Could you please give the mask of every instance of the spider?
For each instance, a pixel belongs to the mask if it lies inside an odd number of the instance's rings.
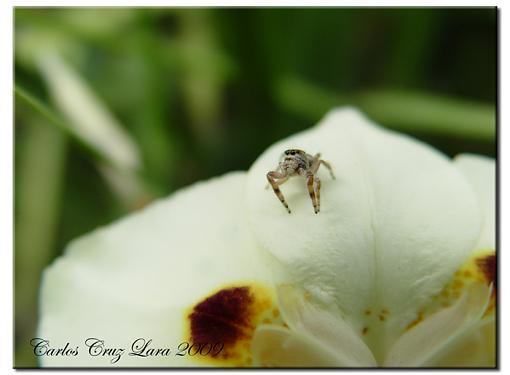
[[[304,151],[297,149],[287,149],[282,155],[276,171],[269,171],[266,176],[276,195],[290,215],[291,211],[279,187],[288,180],[291,176],[301,176],[306,178],[308,191],[312,202],[315,214],[320,213],[320,192],[321,182],[319,178],[316,174],[322,163],[329,171],[333,180],[335,178],[330,164],[320,158],[321,154],[317,153],[314,157]]]

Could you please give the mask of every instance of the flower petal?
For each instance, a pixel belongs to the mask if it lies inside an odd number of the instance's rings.
[[[376,366],[376,362],[370,350],[349,324],[342,319],[340,312],[333,314],[327,309],[315,305],[312,301],[308,300],[309,296],[306,292],[304,293],[289,285],[282,285],[277,289],[279,306],[285,322],[295,331],[319,341],[333,352],[343,367],[372,367]]]
[[[480,283],[471,284],[468,291],[451,307],[441,310],[404,334],[391,349],[385,363],[386,367],[434,367],[441,363],[441,359],[448,358],[448,352],[465,345],[467,339],[471,339],[471,334],[480,328],[480,321],[487,307],[492,292],[491,287]],[[464,357],[464,362],[460,361],[459,365],[465,367],[469,365]]]
[[[285,272],[281,280],[304,288],[315,300],[341,310],[346,320],[360,333],[368,327],[370,333],[364,337],[378,361],[382,359],[387,348],[416,314],[416,310],[441,289],[445,282],[468,256],[479,232],[480,220],[475,196],[464,178],[448,159],[433,149],[411,138],[378,127],[353,108],[333,110],[314,128],[290,137],[273,145],[260,156],[248,172],[247,201],[250,222],[261,245],[273,255]],[[321,212],[315,216],[303,178],[292,178],[280,187],[293,213],[289,215],[270,189],[265,189],[267,172],[275,169],[281,153],[287,148],[300,148],[311,154],[320,153],[332,166],[337,179],[333,181],[322,167],[317,174],[322,179]]]
[[[494,249],[496,244],[495,238],[496,236],[496,224],[495,226],[496,215],[495,211],[496,205],[496,189],[495,185],[496,179],[495,159],[477,155],[466,154],[462,154],[455,157],[454,162],[470,183],[476,194],[483,214],[483,222],[480,236],[477,243],[474,248],[478,250],[483,249]]]
[[[439,353],[431,364],[434,367],[483,367],[494,368],[496,365],[496,324],[494,316],[483,319],[480,323],[453,342]]]
[[[175,351],[181,342],[186,341],[187,313],[213,291],[233,285],[250,288],[251,285],[268,285],[269,275],[245,223],[245,213],[240,203],[245,187],[245,173],[233,173],[207,182],[198,183],[117,222],[72,242],[64,255],[54,262],[44,273],[41,298],[39,336],[50,341],[51,347],[64,346],[68,341],[72,347],[79,346],[79,357],[51,356],[40,357],[42,366],[110,366],[111,357],[90,356],[84,343],[87,338],[94,337],[105,341],[105,347],[125,348],[126,352],[115,365],[121,366],[194,366],[212,364],[189,356],[176,356]],[[172,348],[172,355],[145,358],[127,355],[136,338],[152,339],[151,348]]]
[[[344,363],[319,341],[303,336],[296,332],[279,326],[267,325],[263,325],[257,329],[253,342],[252,349],[254,356],[256,366],[265,367],[346,367]]]

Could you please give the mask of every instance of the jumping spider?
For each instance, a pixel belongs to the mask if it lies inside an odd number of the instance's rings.
[[[308,154],[304,151],[297,149],[288,149],[282,155],[276,171],[269,171],[266,176],[276,195],[290,215],[291,212],[279,187],[292,176],[301,176],[306,178],[308,191],[313,204],[315,215],[320,211],[320,191],[321,183],[319,178],[316,174],[322,163],[329,171],[333,180],[335,178],[330,164],[320,158],[321,154],[319,153],[314,156]]]

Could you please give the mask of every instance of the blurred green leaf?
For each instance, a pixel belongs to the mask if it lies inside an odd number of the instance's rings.
[[[68,120],[64,123],[70,127],[70,131],[101,154],[107,163],[100,166],[100,170],[116,194],[129,208],[134,209],[142,206],[152,199],[152,194],[147,191],[147,187],[138,176],[142,167],[142,163],[138,146],[127,131],[115,118],[87,84],[55,51],[48,51],[39,58],[41,74],[46,81],[52,98],[56,105]]]
[[[496,134],[496,114],[494,105],[436,95],[409,90],[396,90],[374,89],[358,92],[352,95],[341,95],[296,78],[286,78],[277,82],[275,89],[275,96],[284,109],[304,116],[313,121],[320,119],[327,111],[336,106],[349,105],[357,106],[375,120],[389,127],[406,132],[415,131],[436,135],[449,136],[454,136],[485,141],[494,141]]]
[[[22,87],[15,85],[14,90],[15,95],[33,110],[42,116],[42,118],[55,126],[65,134],[71,137],[85,150],[90,153],[93,158],[97,158],[98,160],[102,160],[102,155],[93,147],[86,142],[85,142],[80,138],[75,136],[71,129],[62,118],[38,98],[30,93]]]
[[[96,148],[91,144],[82,138],[77,136],[62,118],[40,100],[29,93],[21,87],[15,86],[15,95],[31,108],[50,124],[57,127],[58,130],[69,136],[85,150],[89,153],[99,170],[107,181],[120,202],[129,210],[135,209],[142,206],[153,199],[153,195],[149,193],[143,181],[132,171],[128,169],[119,169],[114,165]],[[119,183],[121,180],[125,186]]]
[[[47,51],[38,58],[41,73],[46,82],[51,96],[55,104],[68,120],[64,123],[70,127],[71,132],[95,149],[112,165],[121,169],[135,170],[141,167],[141,162],[138,148],[135,142],[81,77],[54,51]]]
[[[37,317],[37,296],[39,283],[42,270],[47,265],[54,255],[54,246],[60,213],[60,202],[66,158],[67,143],[66,138],[59,130],[50,124],[45,119],[32,116],[24,116],[28,119],[22,129],[23,137],[22,142],[17,149],[16,173],[15,222],[15,306],[17,334],[19,338],[18,345],[19,349],[16,353],[16,364],[31,362],[35,366],[35,359],[29,345],[29,341],[32,337]],[[16,129],[18,135],[20,130]]]
[[[392,14],[396,24],[395,37],[394,50],[388,60],[387,67],[382,75],[384,84],[393,86],[398,85],[408,86],[415,85],[421,81],[424,76],[424,71],[430,59],[434,56],[433,51],[439,30],[430,26],[436,24],[441,15],[428,9],[415,9],[413,13],[406,15],[405,10],[396,11]]]
[[[222,137],[217,133],[222,131],[220,117],[224,97],[223,93],[225,85],[233,69],[232,63],[219,44],[214,25],[213,13],[208,9],[196,10],[185,9],[177,13],[181,31],[179,35],[178,43],[182,59],[181,74],[180,81],[187,108],[188,115],[191,121],[191,126],[198,142],[205,146],[215,146],[214,142],[221,141]]]
[[[494,142],[496,138],[496,113],[494,105],[425,93],[403,90],[370,90],[360,94],[359,99],[360,107],[365,110],[377,120],[384,124],[390,124],[396,129],[406,131],[418,131],[431,134],[460,137]]]

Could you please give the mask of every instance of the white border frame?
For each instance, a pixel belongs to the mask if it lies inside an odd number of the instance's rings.
[[[428,6],[454,7],[469,6],[496,6],[500,7],[499,16],[500,34],[499,57],[500,101],[498,105],[500,146],[499,162],[500,170],[500,217],[499,270],[505,269],[503,247],[509,235],[505,231],[507,221],[504,213],[508,211],[508,201],[503,193],[510,187],[508,176],[503,167],[510,164],[510,146],[504,124],[509,127],[508,107],[508,97],[504,95],[510,79],[502,68],[509,65],[509,28],[503,1],[446,1],[442,0],[424,1],[335,1],[319,0],[312,3],[301,1],[252,1],[201,1],[191,2],[183,0],[168,1],[152,0],[144,2],[131,0],[123,1],[111,1],[91,0],[87,2],[61,0],[48,2],[32,0],[18,1],[10,0],[1,3],[0,34],[3,40],[0,45],[2,50],[0,62],[1,117],[0,138],[0,187],[1,191],[0,234],[2,253],[0,276],[0,285],[3,302],[0,311],[0,330],[4,335],[0,351],[0,362],[1,370],[12,370],[13,362],[13,214],[13,62],[13,7],[18,6],[156,6],[164,7],[191,6],[305,6],[313,7],[322,6],[350,6],[354,7],[369,6],[390,6],[395,7]],[[507,291],[508,274],[500,272],[499,328],[499,354],[500,368],[505,369],[507,363],[503,348],[507,347],[504,338],[508,337],[504,317],[507,311],[508,302],[501,290]],[[64,374],[72,371],[45,371],[45,373]],[[433,371],[442,374],[450,373],[446,371]],[[107,373],[107,371],[95,371],[95,373]],[[269,371],[266,373],[276,373],[276,371]],[[146,370],[141,372],[150,373]]]

